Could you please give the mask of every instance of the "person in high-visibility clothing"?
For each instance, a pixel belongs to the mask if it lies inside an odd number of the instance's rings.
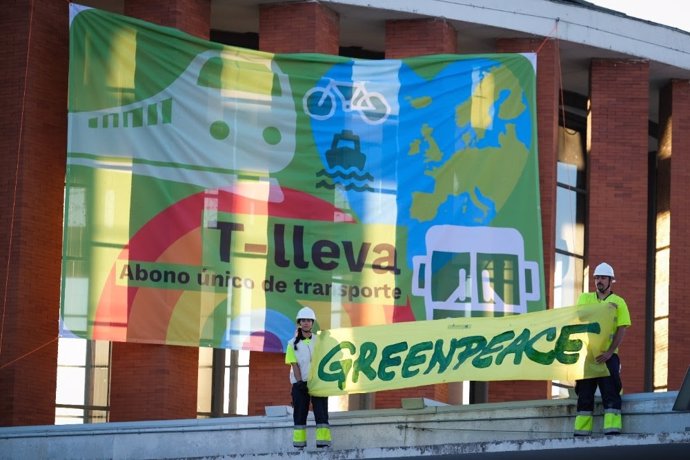
[[[604,302],[616,304],[616,325],[610,334],[606,349],[594,359],[599,363],[605,363],[610,373],[608,377],[591,378],[576,381],[575,391],[578,397],[577,404],[577,412],[574,425],[574,436],[588,436],[592,434],[593,424],[593,413],[596,389],[599,387],[604,408],[604,416],[603,433],[609,435],[620,434],[622,430],[621,399],[622,383],[620,375],[620,360],[617,353],[626,331],[631,324],[630,314],[625,299],[613,293],[612,286],[615,281],[614,269],[609,264],[604,262],[597,266],[594,273],[595,292],[580,294],[577,305],[594,304]]]
[[[290,375],[294,427],[293,434],[293,446],[297,448],[304,448],[307,444],[307,432],[306,425],[310,402],[312,406],[316,424],[316,447],[323,448],[331,446],[331,434],[328,417],[328,397],[310,396],[307,381],[309,375],[311,360],[317,336],[312,331],[316,319],[314,311],[308,307],[304,307],[297,313],[296,320],[298,326],[296,336],[288,342],[285,362],[291,366]]]

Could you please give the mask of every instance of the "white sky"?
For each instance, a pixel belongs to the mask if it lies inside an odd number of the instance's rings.
[[[624,13],[629,16],[644,19],[678,28],[690,32],[690,14],[686,13],[688,3],[684,0],[587,0],[597,5]]]

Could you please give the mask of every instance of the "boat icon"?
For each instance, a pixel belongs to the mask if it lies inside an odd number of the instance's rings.
[[[328,167],[332,170],[338,167],[346,170],[354,168],[360,171],[363,170],[366,160],[366,156],[362,153],[360,145],[360,138],[349,130],[344,130],[339,134],[334,135],[331,147],[325,154]]]

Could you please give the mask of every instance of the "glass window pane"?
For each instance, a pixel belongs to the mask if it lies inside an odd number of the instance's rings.
[[[85,371],[84,367],[58,367],[57,378],[56,404],[77,405],[84,405]]]
[[[223,413],[225,414],[234,415],[235,413],[234,404],[231,408],[231,401],[235,400],[235,404],[237,398],[232,396],[236,393],[230,391],[230,384],[234,385],[235,383],[230,374],[230,368],[226,367],[224,370],[223,407]],[[229,359],[228,355],[231,353],[226,354],[226,359]]]
[[[213,348],[205,347],[199,347],[199,367],[208,367],[212,366],[213,362]]]
[[[228,415],[248,415],[248,383],[250,352],[245,350],[223,350],[223,361],[216,362],[212,359],[208,367],[203,366],[204,359],[201,354],[206,352],[205,349],[200,349],[200,364],[199,370],[197,415],[200,419],[211,413],[213,397],[222,398],[222,413]],[[223,388],[216,388],[217,394],[213,393],[212,382],[214,366],[223,366]],[[212,355],[213,350],[208,348]]]
[[[84,410],[82,409],[72,408],[56,407],[55,423],[56,425],[75,424],[80,424],[84,423]]]
[[[84,366],[86,353],[87,341],[83,339],[67,338],[58,338],[58,366]]]
[[[92,341],[94,365],[97,366],[109,366],[110,362],[110,342],[106,341]]]
[[[237,390],[237,409],[236,411],[238,415],[248,415],[248,377],[249,371],[248,367],[242,367],[238,369]]]
[[[91,341],[82,339],[66,338],[60,338],[58,346],[58,361],[56,391],[56,424],[75,423],[94,423],[107,421],[109,399],[110,353],[111,344],[107,341]],[[101,406],[97,413],[86,407]],[[68,409],[59,407],[60,405],[81,406]]]
[[[585,165],[584,144],[582,140],[582,134],[577,131],[559,126],[557,181],[564,184],[575,187],[585,189]]]
[[[583,260],[579,258],[556,253],[554,271],[554,308],[571,306],[576,304],[578,296],[583,290],[583,273],[584,267]]]
[[[561,187],[557,187],[556,220],[556,249],[579,255],[584,255],[584,212],[585,203],[584,196],[574,191],[566,189]]]
[[[107,411],[99,410],[91,410],[90,413],[90,418],[89,423],[105,423],[108,421],[107,416],[108,418],[108,413]]]
[[[201,412],[210,413],[211,411],[212,378],[212,367],[207,367],[205,368],[200,368],[198,374],[197,404],[197,412]]]
[[[105,367],[95,368],[94,367],[92,380],[93,384],[92,405],[99,406],[108,406],[109,400],[109,368]]]
[[[577,187],[577,166],[559,162],[557,164],[557,182],[573,187]]]

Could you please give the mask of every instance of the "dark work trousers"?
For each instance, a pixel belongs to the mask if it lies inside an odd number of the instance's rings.
[[[598,385],[601,395],[604,409],[621,409],[621,394],[622,384],[620,376],[620,361],[617,354],[613,354],[606,364],[611,376],[586,379],[576,381],[575,391],[578,397],[577,408],[577,412],[590,412],[594,410],[595,393]]]
[[[295,426],[306,426],[310,400],[312,404],[316,425],[328,424],[328,398],[324,397],[310,396],[308,390],[306,382],[298,382],[293,384],[291,392],[293,407],[293,420]]]

